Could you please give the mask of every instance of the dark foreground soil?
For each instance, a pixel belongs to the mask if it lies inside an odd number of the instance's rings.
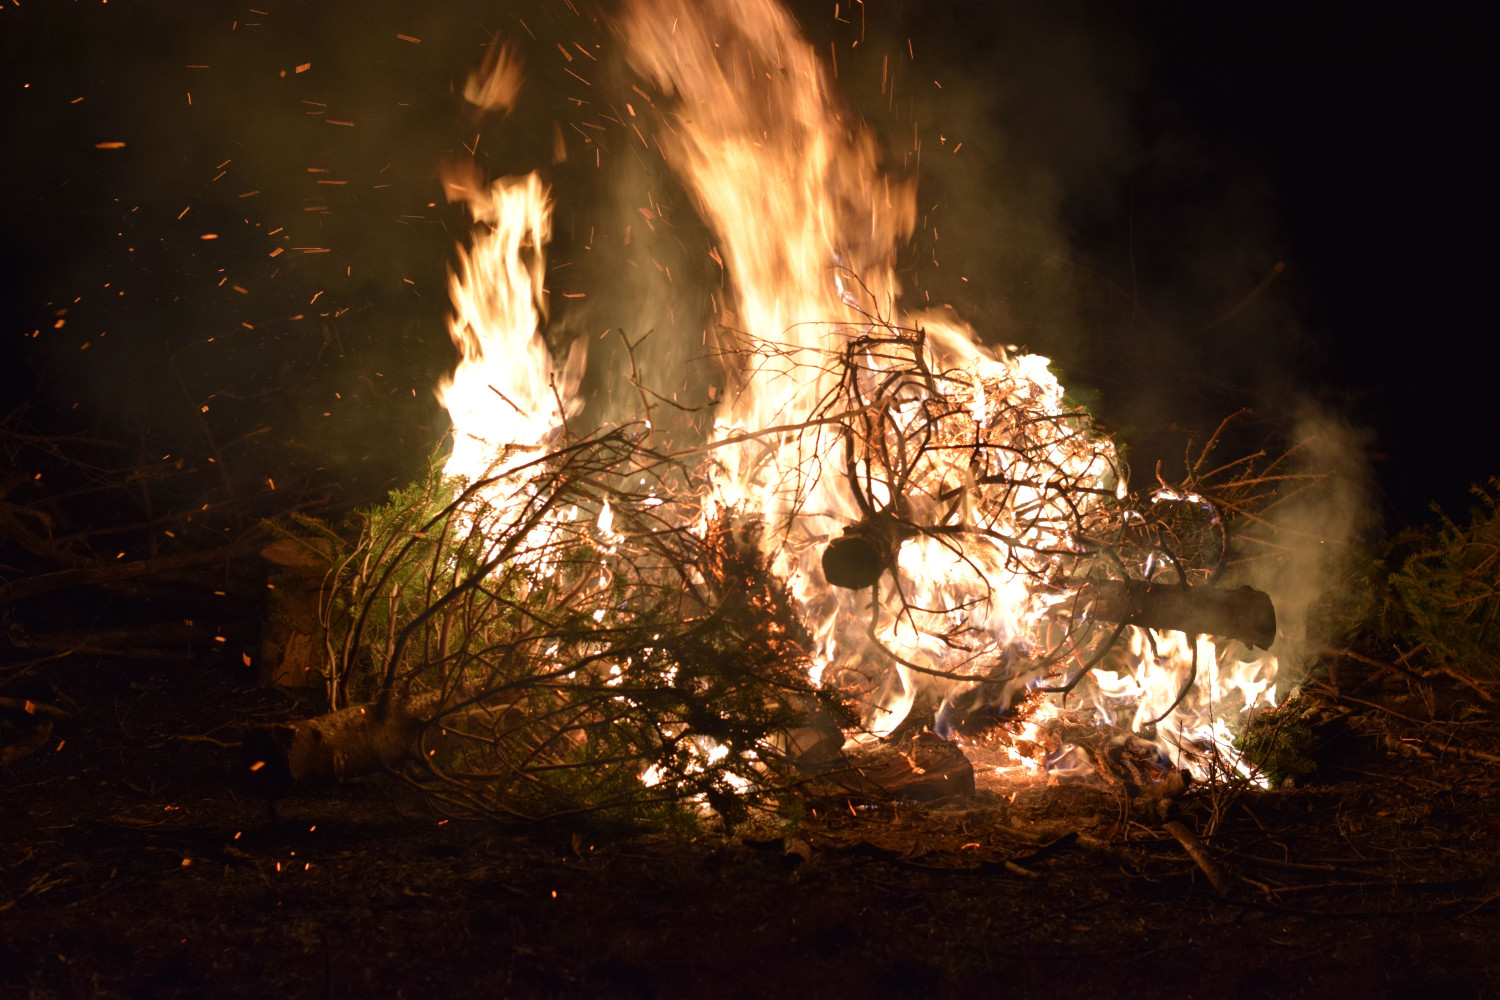
[[[440,821],[400,784],[382,777],[268,805],[231,781],[242,727],[296,711],[283,694],[251,688],[232,666],[75,663],[50,674],[77,715],[58,722],[42,748],[0,770],[0,995],[23,997],[991,997],[1500,997],[1500,781],[1481,747],[1497,743],[1494,714],[1467,712],[1464,725],[1419,725],[1416,714],[1371,703],[1335,726],[1315,786],[1260,794],[1210,788],[1149,810],[1089,788],[1023,787],[922,807],[826,810],[794,831],[630,837]],[[1230,891],[1224,898],[1161,824],[1172,816],[1204,837]]]

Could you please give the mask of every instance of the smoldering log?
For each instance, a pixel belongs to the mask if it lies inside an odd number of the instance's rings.
[[[957,746],[930,732],[923,732],[898,744],[881,743],[871,747],[851,749],[845,752],[838,768],[822,775],[833,798],[853,798],[879,802],[900,801],[931,801],[957,795],[972,794],[975,790],[975,773],[972,764]]]
[[[1252,587],[1222,588],[1206,585],[1188,587],[1176,584],[1153,584],[1140,581],[1090,580],[1073,582],[1071,586],[1080,586],[1078,607],[1090,605],[1089,616],[1098,620],[1162,630],[1180,631],[1192,635],[1207,634],[1241,641],[1266,650],[1276,638],[1276,613],[1268,595]],[[821,557],[825,578],[831,585],[858,590],[875,585],[884,571],[894,565],[894,551],[901,538],[891,538],[862,524],[827,544]]]
[[[1205,634],[1242,641],[1257,648],[1267,649],[1276,639],[1276,614],[1269,595],[1252,587],[1222,588],[1207,585],[1190,587],[1174,584],[1151,584],[1139,581],[1089,580],[1079,591],[1079,602],[1091,602],[1090,615],[1099,620],[1161,630],[1181,631],[1191,636]]]

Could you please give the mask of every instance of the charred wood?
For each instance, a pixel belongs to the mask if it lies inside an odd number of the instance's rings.
[[[1152,584],[1139,581],[1089,580],[1080,591],[1080,601],[1092,601],[1091,617],[1110,623],[1126,623],[1140,627],[1184,632],[1190,636],[1204,634],[1240,640],[1258,648],[1267,649],[1276,639],[1276,615],[1270,596],[1248,585],[1232,589],[1209,586],[1188,587],[1172,584]]]
[[[833,786],[830,793],[877,801],[931,801],[957,795],[970,794],[975,791],[975,778],[973,766],[957,746],[928,731],[898,744],[881,744],[868,748],[856,748],[845,752],[842,765],[826,776]]]

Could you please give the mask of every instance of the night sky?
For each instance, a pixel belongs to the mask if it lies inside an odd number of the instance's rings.
[[[258,431],[278,446],[249,476],[285,476],[320,467],[337,481],[379,489],[413,475],[446,426],[430,388],[453,359],[446,331],[446,268],[467,227],[461,210],[444,204],[437,167],[481,138],[475,157],[492,176],[543,167],[559,198],[549,287],[587,297],[558,302],[548,335],[556,342],[612,327],[659,331],[657,343],[696,342],[709,313],[708,235],[654,152],[613,133],[586,144],[579,123],[629,88],[615,36],[583,3],[357,2],[225,4],[122,0],[8,0],[0,13],[5,212],[0,320],[6,393],[31,427],[108,433],[166,453],[202,450],[205,430],[221,443]],[[1494,221],[1493,72],[1485,27],[1454,14],[1381,18],[1365,7],[1312,13],[1291,5],[870,3],[795,5],[795,14],[826,59],[832,42],[849,106],[879,134],[893,170],[919,169],[921,230],[902,260],[907,294],[953,305],[990,342],[1021,344],[1054,358],[1066,381],[1120,435],[1139,470],[1245,405],[1254,409],[1237,442],[1273,440],[1311,408],[1363,431],[1380,509],[1390,525],[1424,519],[1431,501],[1462,514],[1468,486],[1497,473],[1489,279]],[[528,77],[517,112],[504,122],[475,123],[456,94],[496,30],[521,45]],[[707,378],[661,347],[662,389],[706,396]],[[618,233],[650,194],[668,227],[623,247]],[[894,63],[894,99],[879,93],[880,73]],[[568,140],[568,160],[552,163],[557,134]],[[676,265],[670,282],[642,264]]]

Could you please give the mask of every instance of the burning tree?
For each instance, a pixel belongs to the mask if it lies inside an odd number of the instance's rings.
[[[766,519],[701,504],[714,446],[665,455],[649,447],[640,423],[537,449],[506,449],[489,475],[468,484],[437,473],[363,516],[358,541],[333,562],[327,585],[328,696],[333,716],[264,732],[252,751],[273,782],[347,776],[410,758],[408,776],[450,812],[531,817],[699,800],[725,807],[752,792],[781,798],[830,764],[814,719],[866,733],[884,708],[888,678],[943,696],[935,716],[912,695],[905,709],[947,735],[1009,731],[1021,757],[1058,752],[1065,741],[1040,735],[1050,714],[1077,741],[1087,720],[1042,711],[1041,694],[1068,694],[1119,648],[1127,629],[1174,627],[1268,643],[1275,624],[1262,593],[1214,589],[1229,544],[1219,507],[1197,492],[1164,490],[1144,509],[1125,493],[1111,443],[1079,409],[1053,413],[1001,366],[988,377],[941,365],[925,333],[886,326],[829,360],[842,375],[813,418],[760,434],[764,448],[783,449],[797,436],[830,434],[839,446],[821,475],[841,477],[863,514],[836,536],[812,536],[804,516],[782,526],[786,552],[820,551],[828,602],[866,601],[863,613],[834,616],[831,643],[862,643],[862,653],[818,674],[816,639],[803,623],[820,609],[795,602],[764,557]],[[1163,717],[1183,701],[1196,681],[1195,665]],[[1230,485],[1248,497],[1256,485],[1242,475]],[[727,449],[747,444],[743,435],[718,443]]]
[[[1271,483],[1242,463],[1206,468],[1208,449],[1191,464],[1194,480],[1237,479],[1220,506],[1193,482],[1162,490],[1146,505],[1131,503],[1113,444],[1065,396],[1046,359],[1011,349],[989,350],[951,313],[900,309],[894,253],[915,226],[915,186],[883,169],[873,138],[841,107],[825,71],[784,10],[774,4],[666,2],[628,4],[622,27],[633,66],[663,93],[656,105],[668,123],[654,138],[716,235],[730,292],[720,318],[727,394],[719,409],[710,481],[721,502],[765,518],[768,561],[796,597],[815,639],[818,680],[858,692],[866,731],[886,737],[908,716],[919,695],[947,702],[983,687],[1004,713],[1028,690],[1077,687],[1118,641],[1132,650],[1094,700],[1102,718],[1145,727],[1158,722],[1169,752],[1185,763],[1204,746],[1230,749],[1217,706],[1238,686],[1232,701],[1254,701],[1268,691],[1277,665],[1240,644],[1196,638],[1200,633],[1233,635],[1267,646],[1276,633],[1263,596],[1181,590],[1195,584],[1217,584],[1225,561],[1224,515],[1249,511]],[[1157,639],[1138,626],[1186,629]],[[1047,683],[1056,667],[1069,672],[1061,683]],[[1116,622],[1103,638],[1095,622]]]
[[[549,193],[537,174],[486,184],[473,166],[449,172],[447,192],[469,204],[477,230],[451,281],[459,367],[439,392],[454,422],[454,449],[442,471],[364,518],[358,541],[333,560],[325,606],[330,716],[265,734],[254,753],[267,777],[339,776],[411,759],[404,773],[452,811],[533,817],[697,799],[721,807],[753,792],[778,797],[825,773],[847,737],[851,752],[920,726],[989,748],[999,771],[1036,774],[1066,758],[1092,734],[1126,748],[1139,783],[1162,782],[1176,765],[1204,774],[1233,754],[1227,714],[1271,699],[1277,659],[1251,651],[1276,639],[1275,615],[1264,593],[1223,587],[1233,517],[1252,525],[1286,476],[1252,457],[1213,467],[1214,438],[1189,463],[1188,481],[1135,498],[1113,440],[1067,398],[1047,359],[1011,348],[991,351],[950,314],[900,311],[893,255],[914,224],[914,186],[882,171],[873,139],[841,111],[822,69],[786,13],[772,2],[628,3],[620,28],[637,71],[661,92],[659,145],[720,242],[729,295],[717,331],[726,391],[706,442],[661,446],[648,411],[582,435],[569,425],[581,409],[582,346],[555,352],[546,344],[542,256],[550,225]],[[508,107],[520,74],[501,47],[469,90]],[[1093,769],[1108,776],[1111,756],[1091,751]]]

